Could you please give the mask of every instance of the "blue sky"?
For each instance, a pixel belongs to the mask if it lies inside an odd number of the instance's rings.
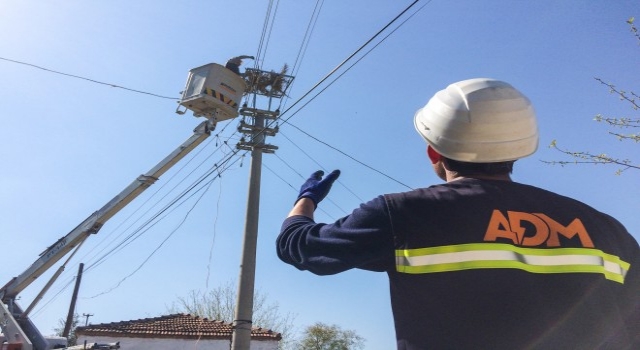
[[[353,270],[336,276],[318,277],[281,263],[275,255],[274,240],[303,180],[316,169],[342,169],[342,176],[317,214],[317,221],[335,220],[376,195],[439,183],[426,157],[424,142],[413,129],[412,116],[437,91],[454,81],[485,76],[510,82],[530,97],[539,117],[541,137],[538,153],[517,163],[513,179],[574,197],[618,218],[638,239],[638,172],[630,170],[617,177],[613,166],[551,166],[542,161],[568,159],[547,146],[554,140],[563,148],[637,159],[637,145],[618,141],[607,134],[608,128],[591,120],[598,113],[618,117],[638,115],[593,78],[598,77],[625,90],[638,90],[640,47],[625,21],[640,11],[636,1],[420,1],[408,14],[423,8],[305,107],[306,98],[288,113],[290,125],[280,124],[280,133],[267,141],[280,147],[275,155],[264,155],[256,279],[256,286],[285,312],[295,314],[299,329],[318,321],[354,330],[367,340],[367,349],[391,349],[395,343],[386,275]],[[0,157],[2,164],[0,175],[0,238],[3,248],[0,285],[25,270],[41,253],[186,140],[200,120],[175,114],[177,102],[57,74],[0,59]],[[61,1],[45,2],[8,0],[0,3],[0,57],[155,94],[178,98],[190,69],[212,62],[224,63],[230,56],[257,54],[268,3],[251,1],[183,1],[175,4],[147,1]],[[126,247],[101,262],[84,275],[76,312],[93,314],[91,323],[113,322],[163,315],[172,302],[192,290],[206,290],[238,279],[250,160],[248,153],[204,189]],[[190,162],[182,161],[85,244],[56,285],[34,311],[33,321],[47,335],[67,313],[78,262],[90,266],[157,210],[150,205],[165,203],[235,148],[237,120],[223,122]],[[285,106],[292,104],[412,2],[408,1],[325,1]],[[315,2],[280,0],[261,68],[274,71],[296,60]],[[29,304],[47,278],[47,273],[21,295],[21,306]]]

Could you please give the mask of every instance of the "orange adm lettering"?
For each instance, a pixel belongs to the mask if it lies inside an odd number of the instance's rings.
[[[495,241],[499,238],[511,240],[515,244],[523,246],[538,246],[546,243],[547,247],[561,247],[560,236],[570,239],[576,236],[578,237],[583,247],[593,248],[594,246],[590,237],[580,219],[576,218],[568,225],[564,226],[546,215],[539,213],[534,214],[521,212],[507,211],[507,216],[503,215],[499,210],[494,210],[492,215],[484,237],[484,241]],[[534,227],[534,233],[525,235],[525,227],[523,227],[523,222],[527,222]]]

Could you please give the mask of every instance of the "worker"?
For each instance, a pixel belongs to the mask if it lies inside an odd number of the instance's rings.
[[[239,68],[242,63],[243,63],[242,60],[245,59],[254,59],[254,56],[251,56],[243,55],[241,56],[237,56],[232,58],[228,60],[225,66],[225,68],[226,68],[239,75],[241,75]]]
[[[293,208],[283,223],[277,242],[277,254],[284,262],[319,275],[335,274],[354,268],[388,273],[398,349],[640,349],[640,249],[638,243],[617,220],[579,201],[511,180],[514,161],[535,153],[538,145],[538,131],[536,117],[529,99],[508,83],[491,79],[471,79],[452,84],[437,93],[414,115],[414,126],[427,143],[427,153],[435,172],[445,183],[401,193],[380,195],[333,223],[315,223],[314,212],[341,173],[337,170],[323,177],[323,171],[316,171],[302,186]]]

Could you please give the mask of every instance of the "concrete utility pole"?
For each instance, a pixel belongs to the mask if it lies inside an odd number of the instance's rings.
[[[88,324],[88,321],[89,317],[93,316],[93,314],[87,314],[83,313],[83,316],[86,317],[85,326],[89,325]]]
[[[78,272],[70,306],[64,329],[62,335],[65,339],[69,337],[70,330],[73,323],[76,303],[83,272],[84,264],[80,262]]]
[[[233,325],[232,350],[250,350],[254,289],[258,226],[262,160],[262,153],[273,153],[278,147],[264,143],[266,136],[275,136],[277,129],[265,128],[265,120],[275,120],[279,113],[275,112],[244,107],[240,110],[240,114],[252,120],[252,125],[242,121],[238,130],[250,136],[250,141],[242,141],[236,146],[241,149],[251,150],[251,160],[248,197],[242,257],[241,262],[235,317]]]
[[[236,146],[239,150],[251,150],[252,161],[251,159],[248,197],[244,237],[235,314],[233,325],[231,350],[250,350],[251,338],[254,289],[256,262],[256,248],[258,231],[262,153],[274,153],[277,147],[265,143],[266,136],[275,136],[279,127],[270,128],[265,126],[269,122],[276,121],[280,114],[279,110],[271,111],[272,99],[281,99],[295,77],[286,75],[286,64],[280,73],[270,72],[257,69],[247,68],[243,76],[246,84],[245,94],[252,96],[251,107],[245,103],[238,112],[243,118],[237,130],[245,135]],[[257,109],[256,102],[258,95],[268,97],[268,110]]]

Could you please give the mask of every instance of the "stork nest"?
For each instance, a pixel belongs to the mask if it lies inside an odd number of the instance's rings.
[[[244,79],[248,87],[247,91],[250,92],[258,93],[269,96],[283,96],[286,88],[285,84],[287,81],[288,76],[286,74],[289,68],[287,64],[284,65],[278,74],[273,70],[269,72],[256,70],[251,70],[247,69],[244,74]]]

